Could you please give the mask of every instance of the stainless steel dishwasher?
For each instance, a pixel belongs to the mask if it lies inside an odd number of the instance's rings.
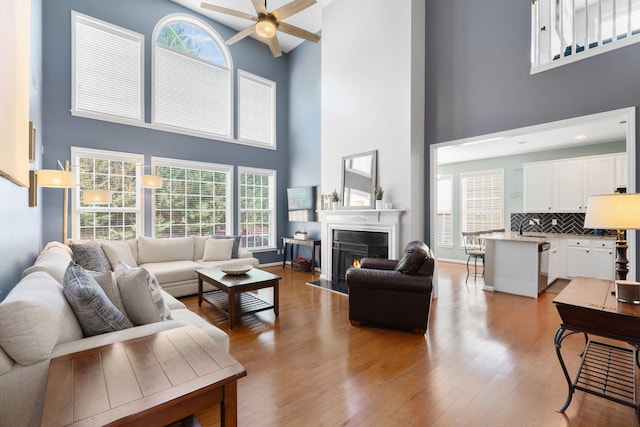
[[[538,293],[542,292],[548,285],[549,254],[550,246],[550,242],[538,243]]]

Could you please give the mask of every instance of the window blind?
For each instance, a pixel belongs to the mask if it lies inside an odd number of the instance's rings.
[[[503,170],[494,170],[461,175],[462,213],[462,231],[479,231],[499,228],[503,228],[504,221]]]
[[[240,211],[240,230],[244,247],[251,249],[269,248],[275,246],[275,208],[276,204],[275,193],[275,171],[240,168],[239,173],[240,184],[239,189],[240,195],[239,199]]]
[[[238,139],[258,142],[273,146],[275,145],[275,82],[248,73],[240,70],[238,73]]]

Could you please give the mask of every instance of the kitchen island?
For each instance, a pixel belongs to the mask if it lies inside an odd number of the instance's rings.
[[[535,233],[521,235],[517,232],[506,231],[506,232],[487,234],[480,235],[486,243],[484,286],[485,290],[497,291],[535,298],[547,285],[549,239],[546,235]]]

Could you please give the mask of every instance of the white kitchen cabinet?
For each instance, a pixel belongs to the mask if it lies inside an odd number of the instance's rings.
[[[524,212],[550,212],[552,209],[552,193],[553,171],[552,163],[547,162],[542,163],[525,164],[523,168],[524,172]]]
[[[585,207],[584,199],[583,174],[583,161],[579,159],[573,160],[566,160],[554,162],[554,169],[553,210],[559,212],[569,212],[584,211]]]
[[[583,165],[584,187],[583,185],[584,195],[584,204],[585,208],[589,196],[595,195],[610,194],[614,192],[616,188],[616,160],[614,156],[593,158],[584,160]]]
[[[550,284],[557,279],[562,277],[566,277],[566,239],[552,239],[550,242],[549,256],[548,275],[548,284]]]
[[[620,154],[615,156],[614,155],[615,161],[615,184],[616,188],[621,187],[627,187],[628,180],[627,179],[627,158],[626,154]]]
[[[610,280],[614,280],[614,266],[615,262],[614,247],[614,242],[611,240],[606,240],[576,239],[570,238],[567,243],[567,277],[572,278],[578,276],[592,277]]]

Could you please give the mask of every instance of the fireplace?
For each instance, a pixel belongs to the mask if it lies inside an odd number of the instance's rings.
[[[340,283],[345,281],[346,271],[361,259],[365,257],[382,258],[388,258],[389,249],[388,242],[388,233],[382,232],[350,230],[333,229],[332,246],[332,283]]]

